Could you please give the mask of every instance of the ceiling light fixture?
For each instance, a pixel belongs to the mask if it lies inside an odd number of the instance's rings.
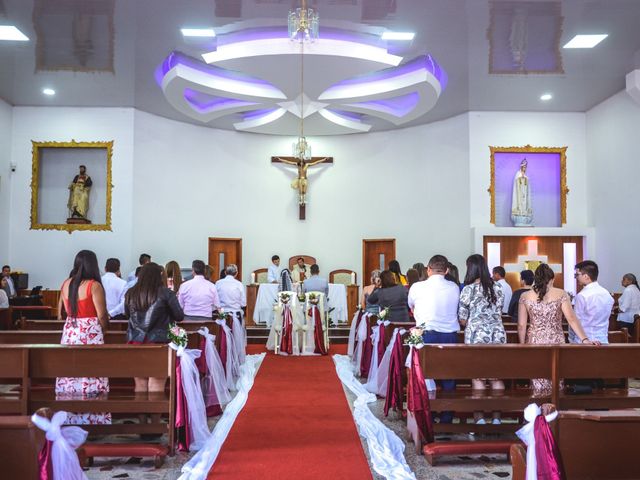
[[[608,37],[608,34],[597,34],[587,35],[579,34],[572,38],[563,48],[568,49],[593,48],[601,42]]]
[[[553,98],[552,94],[548,93],[546,93],[540,96],[540,100],[544,101],[548,101],[552,99]]]
[[[30,39],[22,33],[19,29],[14,26],[8,25],[0,25],[0,40],[9,41],[27,41]]]
[[[317,11],[307,6],[307,0],[302,0],[300,7],[290,10],[288,16],[288,28],[289,38],[293,41],[297,41],[301,43],[306,42],[312,43],[319,38],[319,15]]]
[[[215,32],[213,28],[181,28],[181,32],[184,37],[195,37],[208,38],[212,38],[216,36]]]
[[[381,35],[382,40],[394,40],[409,41],[414,39],[416,33],[410,32],[400,32],[386,31]]]
[[[52,96],[56,93],[54,89],[48,88],[44,88],[42,91],[43,94],[48,96]]]

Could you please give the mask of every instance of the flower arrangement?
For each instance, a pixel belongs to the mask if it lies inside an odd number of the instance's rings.
[[[175,323],[170,323],[168,333],[168,337],[169,341],[179,347],[186,347],[188,342],[188,335],[186,331]]]
[[[284,304],[287,304],[289,301],[291,297],[290,293],[282,292],[279,295],[280,302]]]
[[[388,319],[390,312],[390,307],[383,307],[385,308],[381,309],[378,315],[378,318],[383,321],[385,321]]]
[[[414,327],[409,330],[409,334],[405,341],[405,345],[423,345],[423,329],[419,327]]]
[[[299,301],[299,302],[303,302],[305,301],[305,297],[304,293],[300,292],[300,294],[299,292],[297,296]]]
[[[319,303],[319,299],[318,295],[314,294],[315,293],[310,293],[308,297],[309,303],[316,305]]]
[[[357,313],[358,312],[363,311],[363,307],[362,304],[358,304],[356,308]]]
[[[213,314],[213,320],[221,320],[230,321],[232,316],[233,315],[229,312],[225,312],[223,308],[219,308],[216,313],[215,311]]]

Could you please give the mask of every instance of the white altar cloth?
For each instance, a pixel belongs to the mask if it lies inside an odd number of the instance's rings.
[[[271,327],[274,316],[273,308],[277,298],[278,288],[278,284],[268,284],[266,283],[259,286],[256,302],[253,315],[253,319],[256,324],[266,324]],[[346,292],[346,287],[342,284],[329,284],[328,301],[328,309],[335,308],[329,315],[331,319],[331,323],[346,323],[348,315]]]

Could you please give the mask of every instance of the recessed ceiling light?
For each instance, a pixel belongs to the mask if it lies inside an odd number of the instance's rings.
[[[544,101],[548,101],[552,99],[553,98],[552,94],[548,93],[546,93],[540,96],[540,100]]]
[[[384,40],[412,40],[415,36],[415,32],[402,32],[384,31],[381,37]]]
[[[594,47],[608,37],[608,34],[595,34],[591,35],[577,35],[570,40],[563,48],[571,49],[580,48],[592,48]]]
[[[19,29],[14,26],[8,25],[3,25],[5,26],[0,25],[0,40],[13,41],[27,41],[30,39],[22,33]]]
[[[42,91],[43,94],[48,96],[52,96],[56,93],[54,89],[48,88],[44,88]]]
[[[181,28],[181,32],[184,37],[199,37],[212,38],[216,36],[214,29],[210,28]]]

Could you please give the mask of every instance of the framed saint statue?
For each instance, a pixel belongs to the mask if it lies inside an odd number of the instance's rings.
[[[33,149],[32,180],[31,229],[56,230],[64,230],[70,233],[76,230],[111,231],[111,162],[113,142],[40,142],[32,141]]]
[[[529,145],[523,147],[491,147],[490,170],[491,182],[488,190],[491,198],[490,213],[490,222],[499,227],[560,227],[566,223],[566,205],[568,189],[566,178],[566,147],[533,147]]]

